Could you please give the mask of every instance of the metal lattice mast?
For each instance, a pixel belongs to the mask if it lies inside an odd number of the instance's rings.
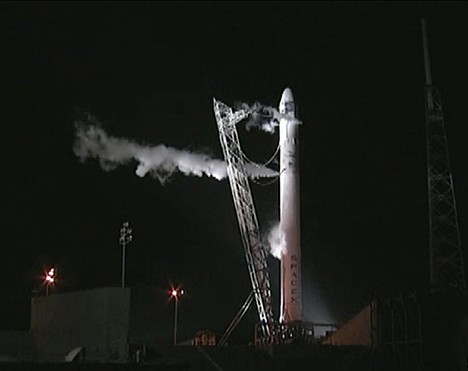
[[[427,168],[429,208],[429,217],[430,237],[429,241],[430,279],[431,289],[436,289],[452,287],[462,290],[466,289],[465,275],[457,212],[456,207],[455,196],[447,143],[441,98],[437,88],[432,85],[432,80],[429,57],[428,43],[425,19],[421,20],[423,41],[426,82],[426,124]]]
[[[223,152],[227,165],[227,171],[245,252],[246,260],[255,300],[260,320],[266,326],[262,326],[265,337],[269,338],[273,337],[273,324],[274,320],[272,308],[270,280],[266,257],[266,253],[262,242],[250,187],[236,127],[237,123],[248,116],[248,112],[241,110],[233,113],[231,108],[213,98],[215,115],[218,127],[220,140]]]

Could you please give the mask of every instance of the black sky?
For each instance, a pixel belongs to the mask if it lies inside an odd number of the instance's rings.
[[[181,306],[181,336],[188,337],[203,327],[221,333],[249,292],[249,281],[228,182],[175,175],[164,187],[152,178],[137,178],[132,165],[105,173],[94,160],[82,163],[73,155],[74,122],[84,110],[96,116],[109,134],[151,144],[164,144],[178,148],[209,151],[216,157],[222,158],[212,107],[213,96],[231,105],[239,101],[277,106],[282,90],[289,85],[296,96],[301,120],[301,171],[303,262],[306,320],[341,322],[362,306],[373,291],[407,290],[425,283],[427,262],[427,201],[425,157],[424,78],[419,17],[428,17],[434,82],[442,92],[463,242],[468,240],[468,182],[466,132],[468,117],[466,106],[468,6],[465,2],[403,2],[399,3],[357,2],[95,2],[91,3],[7,2],[0,5],[2,60],[2,147],[1,220],[3,276],[0,285],[2,317],[0,329],[27,329],[29,299],[44,265],[57,265],[60,276],[57,292],[120,284],[119,228],[124,220],[130,220],[135,238],[128,251],[128,283],[134,290],[140,320],[135,323],[136,333],[170,341],[172,307],[164,295],[169,283],[183,284],[188,293]],[[258,216],[264,230],[278,218],[277,183],[269,187],[253,186]],[[242,131],[243,150],[260,163],[275,151],[277,135]],[[277,296],[278,262],[270,260],[274,291]],[[249,330],[256,316],[253,310],[246,325]]]

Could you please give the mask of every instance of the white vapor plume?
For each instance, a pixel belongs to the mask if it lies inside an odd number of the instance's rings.
[[[286,251],[286,247],[285,243],[284,236],[281,232],[280,227],[280,222],[276,222],[269,231],[267,237],[267,243],[266,245],[271,255],[278,259],[281,259],[281,257]]]
[[[162,144],[155,146],[146,146],[126,139],[116,138],[109,135],[90,118],[95,125],[91,125],[81,121],[76,123],[76,136],[74,146],[74,153],[83,161],[89,158],[96,158],[103,169],[107,171],[115,169],[119,165],[129,164],[132,160],[139,162],[135,172],[139,177],[143,177],[148,173],[164,184],[174,172],[178,171],[188,176],[195,176],[200,177],[205,176],[212,177],[218,180],[224,179],[227,175],[226,163],[207,154],[175,149]],[[252,178],[277,176],[277,172],[265,167],[250,165],[245,167]]]
[[[246,122],[246,130],[249,131],[253,128],[261,130],[270,134],[274,134],[278,126],[281,119],[286,119],[291,120],[291,117],[288,116],[279,112],[276,108],[264,105],[256,101],[252,106],[247,103],[236,103],[236,109],[246,111],[250,113],[249,118]]]

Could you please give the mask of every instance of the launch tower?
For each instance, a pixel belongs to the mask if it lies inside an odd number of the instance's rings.
[[[231,108],[214,98],[214,109],[224,156],[227,163],[227,170],[244,248],[254,298],[256,303],[261,325],[262,338],[266,341],[272,342],[274,338],[274,321],[271,300],[270,280],[265,251],[262,241],[249,183],[245,168],[245,159],[241,149],[236,126],[238,122],[247,117],[248,113],[242,110],[233,112]]]

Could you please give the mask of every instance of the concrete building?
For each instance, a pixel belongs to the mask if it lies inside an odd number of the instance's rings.
[[[121,359],[127,357],[129,319],[130,301],[130,289],[124,288],[111,287],[36,297],[32,299],[31,310],[30,334],[33,336],[37,353],[37,360],[47,362],[64,361],[66,354],[78,347],[82,347],[86,360],[104,361]]]

